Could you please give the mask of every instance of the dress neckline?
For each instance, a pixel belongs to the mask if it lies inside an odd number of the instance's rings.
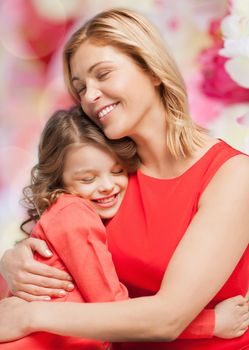
[[[223,140],[219,139],[218,138],[218,142],[217,142],[210,147],[199,159],[188,168],[181,174],[175,177],[167,178],[160,178],[154,177],[150,175],[144,173],[139,169],[138,168],[137,173],[139,177],[153,181],[162,182],[167,182],[174,181],[178,180],[186,175],[194,168],[200,163],[215,150],[225,143]]]

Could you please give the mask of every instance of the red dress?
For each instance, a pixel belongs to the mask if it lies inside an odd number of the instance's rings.
[[[228,159],[241,153],[222,141],[210,148],[204,156],[180,176],[172,179],[158,179],[145,175],[139,171],[130,177],[129,184],[125,197],[118,213],[107,225],[108,248],[111,252],[118,276],[128,289],[130,297],[136,297],[152,295],[158,291],[166,268],[176,248],[197,210],[199,198],[216,172]],[[168,343],[130,343],[116,344],[117,349],[170,350],[203,350],[207,349],[218,350],[240,350],[249,349],[249,332],[247,331],[242,337],[228,340],[220,339],[213,337],[209,339],[181,339]],[[220,301],[240,294],[245,295],[248,289],[249,271],[249,250],[248,247],[232,274],[223,287],[207,307],[213,307]]]

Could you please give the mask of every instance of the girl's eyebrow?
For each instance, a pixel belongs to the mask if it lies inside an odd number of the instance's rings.
[[[93,172],[94,170],[90,168],[85,168],[87,169],[81,169],[77,170],[72,174],[76,175],[89,172]]]
[[[94,64],[88,69],[87,73],[91,73],[94,68],[96,68],[96,66],[97,66],[104,63],[112,63],[112,62],[107,60],[105,61],[100,61]],[[76,80],[80,80],[78,77],[74,76],[73,78],[72,76],[72,82]]]

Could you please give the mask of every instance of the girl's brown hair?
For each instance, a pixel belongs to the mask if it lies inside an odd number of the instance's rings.
[[[64,48],[63,59],[65,80],[69,91],[75,99],[79,101],[79,98],[73,86],[70,65],[71,58],[80,46],[87,40],[94,44],[102,46],[109,45],[117,48],[123,53],[127,55],[141,68],[148,73],[158,78],[161,83],[159,89],[159,93],[166,112],[167,130],[166,134],[167,146],[170,152],[175,158],[190,155],[194,152],[195,147],[202,144],[204,129],[194,123],[189,115],[187,94],[182,77],[174,61],[168,51],[160,35],[150,22],[141,15],[131,10],[123,9],[111,9],[100,13],[91,19],[74,33],[68,41]]]
[[[62,192],[67,192],[63,187],[63,171],[65,155],[69,148],[72,144],[94,145],[108,151],[130,172],[136,171],[139,160],[136,153],[136,147],[133,141],[128,138],[124,138],[120,140],[111,140],[107,139],[99,127],[94,124],[83,112],[80,105],[67,110],[60,110],[53,114],[44,127],[39,145],[38,158],[38,163],[31,169],[31,184],[23,189],[24,198],[23,202],[27,209],[29,218],[20,225],[23,232],[28,233],[24,228],[24,225],[31,221],[36,222],[44,211],[55,201]]]

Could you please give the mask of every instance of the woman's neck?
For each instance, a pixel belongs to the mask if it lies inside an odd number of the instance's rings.
[[[141,170],[146,169],[146,173],[151,173],[158,174],[158,176],[165,171],[164,169],[166,165],[170,163],[172,157],[167,148],[166,138],[167,126],[165,113],[166,113],[164,106],[163,106],[160,98],[158,97],[151,106],[149,111],[147,111],[147,115],[142,119],[141,123],[136,126],[133,130],[132,134],[128,135],[133,139],[137,146],[137,151],[139,155],[141,162]]]
[[[148,138],[136,140],[138,153],[141,160],[141,164],[140,169],[147,174],[158,177],[162,177],[166,176],[166,171],[169,166],[171,162],[172,158],[167,149],[165,133],[164,134],[164,138],[161,138],[158,134],[156,137],[153,129],[153,134]]]
[[[166,143],[166,138],[164,133],[164,138],[157,137],[151,138],[151,142],[146,144],[145,142],[138,143],[138,153],[141,159],[141,163],[140,170],[145,174],[157,178],[167,179],[176,177],[182,174],[205,154],[208,150],[211,147],[219,141],[216,139],[208,135],[203,135],[203,145],[196,148],[192,156],[186,157],[176,158],[171,155],[168,150]]]

